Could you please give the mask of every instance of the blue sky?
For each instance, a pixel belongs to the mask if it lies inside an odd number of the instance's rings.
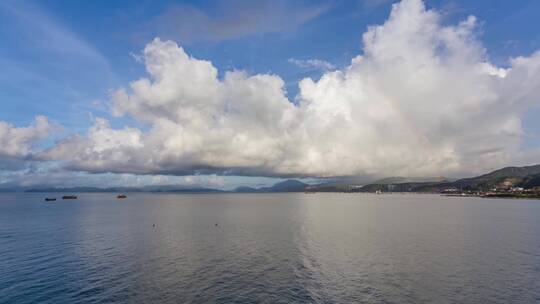
[[[38,145],[45,147],[53,146],[55,142],[75,134],[84,134],[95,122],[96,117],[106,118],[113,129],[131,126],[146,130],[149,125],[129,115],[118,117],[112,115],[109,108],[111,92],[147,75],[144,64],[140,62],[142,50],[156,37],[177,42],[190,56],[211,61],[222,79],[226,71],[242,70],[251,75],[265,73],[278,75],[284,80],[287,97],[293,102],[299,91],[298,82],[307,77],[317,80],[329,69],[344,69],[350,64],[351,59],[362,53],[362,35],[370,25],[384,23],[389,17],[393,1],[385,0],[331,1],[284,1],[180,1],[27,1],[1,1],[0,6],[0,120],[20,128],[32,124],[36,115],[43,115],[59,127],[48,137],[42,139]],[[530,56],[540,48],[540,2],[535,0],[503,1],[426,0],[426,7],[437,11],[443,24],[455,24],[471,15],[477,16],[478,24],[474,31],[486,50],[490,63],[504,68],[509,67],[509,57]],[[540,113],[537,106],[530,106],[521,117],[525,135],[521,145],[526,148],[540,147],[540,125],[536,118]],[[275,179],[234,177],[232,184],[253,184],[273,182]],[[306,61],[315,60],[327,64],[327,68]]]

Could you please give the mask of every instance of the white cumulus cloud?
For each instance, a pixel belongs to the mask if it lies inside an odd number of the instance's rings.
[[[427,10],[421,0],[404,0],[394,6],[385,24],[369,27],[363,36],[363,51],[346,68],[325,73],[317,80],[306,78],[299,83],[299,93],[294,104],[286,96],[283,80],[278,75],[265,74],[249,75],[242,71],[227,71],[221,79],[212,62],[193,58],[174,42],[156,39],[147,45],[142,55],[149,76],[132,82],[129,87],[116,91],[112,97],[114,115],[129,115],[150,127],[144,131],[136,128],[114,129],[99,118],[87,134],[66,139],[44,153],[49,159],[64,160],[70,169],[94,172],[108,172],[185,175],[210,173],[271,176],[334,176],[378,174],[384,175],[437,176],[448,174],[477,172],[512,162],[523,152],[520,147],[523,134],[521,118],[526,110],[540,102],[540,53],[512,59],[506,69],[490,64],[486,50],[475,35],[476,19],[472,16],[455,25],[443,25],[438,11]]]
[[[26,127],[17,127],[4,121],[0,121],[0,169],[13,169],[17,168],[22,164],[24,160],[32,156],[35,152],[35,146],[38,141],[48,136],[52,130],[52,126],[46,117],[42,116],[37,116],[33,124]]]

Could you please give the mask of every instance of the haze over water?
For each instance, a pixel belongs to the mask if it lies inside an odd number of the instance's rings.
[[[44,203],[42,194],[0,194],[0,303],[329,303],[539,303],[540,296],[540,201],[442,197],[434,195],[297,194],[214,194],[208,195],[132,194],[125,200],[117,200],[114,194],[80,194],[79,200]]]

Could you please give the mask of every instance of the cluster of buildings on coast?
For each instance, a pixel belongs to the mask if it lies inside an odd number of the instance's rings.
[[[453,187],[447,188],[442,191],[441,194],[449,196],[465,196],[490,197],[503,197],[528,198],[540,198],[540,187],[536,187],[527,189],[523,187],[493,188],[486,190],[463,190]]]

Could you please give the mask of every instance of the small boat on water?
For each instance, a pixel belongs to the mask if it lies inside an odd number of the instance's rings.
[[[45,201],[56,201],[56,198],[47,198],[49,197],[45,198]]]
[[[61,198],[63,199],[77,199],[77,196],[75,195],[66,195]]]
[[[123,194],[119,194],[121,195],[117,195],[117,199],[123,199],[127,198],[127,196]]]

